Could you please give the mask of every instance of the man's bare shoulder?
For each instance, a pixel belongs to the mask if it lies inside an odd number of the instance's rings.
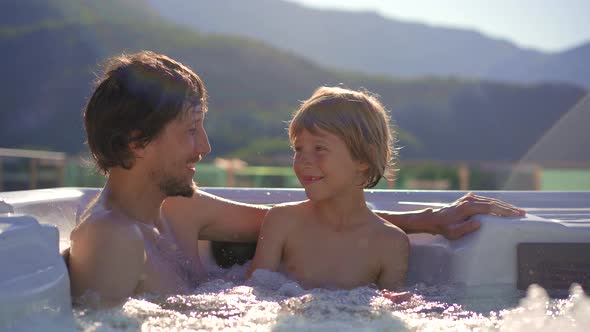
[[[219,206],[241,204],[238,202],[234,201],[200,190],[196,190],[194,194],[190,197],[175,196],[167,197],[164,201],[162,206],[165,210],[184,211],[190,211],[198,209],[203,210],[203,208],[213,205],[214,206]]]
[[[115,211],[108,210],[98,206],[87,209],[76,228],[71,232],[70,263],[70,270],[72,293],[75,297],[83,295],[88,291],[96,292],[103,300],[114,299],[120,299],[132,294],[138,283],[145,261],[145,245],[142,231],[135,221]]]
[[[192,197],[183,197],[177,196],[171,197],[167,197],[162,204],[162,211],[167,218],[175,222],[186,222],[190,221],[193,225],[196,221],[197,224],[208,222],[211,219],[217,219],[216,216],[230,210],[232,206],[241,204],[206,192],[201,190],[197,190]]]
[[[136,221],[115,211],[109,210],[99,207],[89,209],[82,217],[78,224],[71,234],[72,245],[78,244],[81,241],[91,246],[98,246],[107,250],[114,244],[118,242],[122,245],[128,246],[135,244],[143,246],[143,235]]]
[[[197,190],[192,197],[172,196],[165,199],[162,206],[164,209],[183,210],[195,208],[195,204],[198,207],[212,202],[216,200],[221,198],[207,193],[201,190]]]

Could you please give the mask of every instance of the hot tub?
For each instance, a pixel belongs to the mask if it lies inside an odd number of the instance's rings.
[[[410,234],[411,251],[408,282],[430,285],[459,284],[469,286],[488,286],[501,285],[506,289],[524,289],[533,283],[549,288],[568,288],[573,281],[585,287],[590,286],[590,192],[495,192],[476,192],[483,195],[497,198],[526,209],[530,213],[523,218],[500,218],[492,216],[476,216],[482,223],[481,230],[456,241],[449,241],[442,237],[423,234]],[[100,190],[96,188],[59,188],[0,193],[0,199],[6,203],[0,205],[0,329],[27,315],[48,314],[61,315],[71,313],[68,272],[58,250],[68,248],[70,232],[75,225],[76,215]],[[465,193],[457,191],[408,191],[374,190],[367,192],[366,198],[374,208],[381,210],[408,211],[450,203]],[[271,204],[306,199],[302,189],[268,189],[202,188],[209,192],[226,198],[249,203]],[[210,250],[202,250],[202,260],[210,269],[216,268]],[[202,248],[209,249],[209,243],[201,242]]]

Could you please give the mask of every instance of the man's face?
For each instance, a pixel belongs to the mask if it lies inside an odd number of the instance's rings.
[[[193,107],[178,118],[167,124],[161,135],[148,145],[153,145],[151,153],[152,167],[150,175],[155,180],[161,191],[166,196],[176,196],[191,197],[197,188],[193,180],[195,173],[195,164],[201,160],[203,155],[209,153],[211,150],[206,132],[204,128],[204,112],[200,104]]]

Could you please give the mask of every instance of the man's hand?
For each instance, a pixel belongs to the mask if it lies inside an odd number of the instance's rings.
[[[476,195],[468,193],[449,205],[438,209],[431,210],[430,217],[428,217],[431,230],[430,232],[434,234],[441,234],[446,238],[452,240],[457,239],[480,228],[480,223],[469,219],[476,214],[489,214],[506,217],[513,217],[524,216],[526,212],[509,204],[496,199]]]

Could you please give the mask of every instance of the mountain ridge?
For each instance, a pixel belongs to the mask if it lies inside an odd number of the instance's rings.
[[[585,59],[590,58],[590,51],[585,51],[576,57],[579,61],[572,63],[561,59],[568,52],[549,53],[527,48],[521,48],[508,40],[488,36],[474,30],[437,26],[393,19],[370,11],[358,12],[308,8],[300,4],[278,0],[250,0],[246,2],[238,0],[148,0],[154,10],[167,19],[202,31],[238,35],[262,40],[274,46],[306,57],[324,66],[332,68],[346,68],[362,72],[406,78],[429,76],[453,76],[468,78],[530,83],[541,80],[567,82],[590,86],[590,66]],[[568,75],[569,71],[546,71],[540,65],[547,57],[558,63],[560,67],[582,69],[583,75]],[[579,46],[590,46],[590,42]]]

